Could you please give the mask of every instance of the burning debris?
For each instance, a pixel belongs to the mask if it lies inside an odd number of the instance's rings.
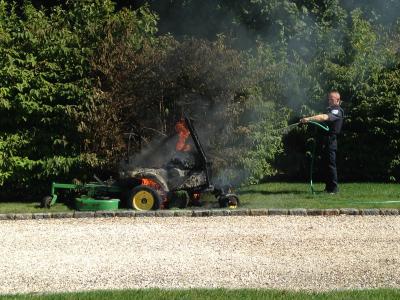
[[[188,144],[186,144],[186,141],[190,135],[190,132],[187,127],[184,119],[179,120],[175,126],[175,129],[178,134],[179,138],[178,141],[176,145],[176,150],[179,151],[186,152],[191,150],[191,146]]]
[[[120,178],[123,180],[133,180],[139,184],[129,198],[128,205],[139,210],[142,204],[148,200],[145,196],[155,198],[161,197],[159,208],[168,208],[171,200],[178,193],[180,198],[185,198],[182,203],[198,204],[201,192],[209,191],[215,193],[222,207],[231,206],[237,206],[238,202],[238,197],[233,194],[227,194],[221,189],[217,189],[210,184],[210,165],[205,154],[196,132],[190,120],[186,118],[182,118],[175,126],[178,139],[173,150],[165,149],[171,146],[171,142],[168,140],[159,144],[163,146],[161,152],[159,148],[153,151],[147,150],[145,154],[140,156],[140,160],[137,158],[132,161],[122,165],[120,171]],[[143,187],[141,199],[137,199],[136,195],[141,191],[139,187]],[[194,147],[187,141],[191,136]]]

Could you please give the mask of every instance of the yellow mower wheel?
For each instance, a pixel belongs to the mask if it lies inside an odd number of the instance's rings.
[[[154,204],[155,201],[153,196],[150,192],[146,191],[140,191],[134,195],[132,200],[133,202],[133,207],[137,210],[150,210],[153,208]]]
[[[232,209],[236,209],[237,208],[237,204],[230,204],[232,205],[228,205],[228,208]]]
[[[220,208],[225,208],[236,209],[240,204],[239,198],[237,195],[233,194],[227,194],[219,197],[218,201],[219,201]]]
[[[128,206],[133,209],[142,211],[146,211],[159,208],[161,202],[161,198],[159,194],[155,190],[147,186],[141,185],[136,187],[132,190],[128,199]]]

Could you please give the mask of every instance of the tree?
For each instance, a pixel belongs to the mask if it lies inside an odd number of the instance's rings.
[[[0,120],[1,124],[0,141],[0,184],[6,192],[8,187],[15,193],[20,190],[24,195],[28,189],[32,194],[35,187],[44,188],[41,183],[60,178],[64,180],[83,173],[88,169],[102,165],[104,157],[86,147],[86,134],[80,121],[91,118],[88,108],[93,101],[95,93],[94,85],[96,77],[92,74],[91,61],[96,54],[98,46],[105,36],[104,28],[114,19],[123,18],[123,12],[116,14],[112,1],[74,1],[69,3],[67,10],[57,5],[48,11],[36,8],[27,2],[19,10],[15,5],[0,1]],[[155,26],[155,16],[148,14],[144,16],[138,14],[135,20],[138,25],[137,36],[153,35]],[[139,37],[131,43],[142,41]],[[120,33],[117,31],[111,32],[114,36]]]

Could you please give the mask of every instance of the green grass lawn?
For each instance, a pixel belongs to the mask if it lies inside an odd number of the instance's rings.
[[[120,299],[139,299],[143,300],[162,299],[208,299],[212,300],[227,299],[269,299],[290,300],[321,299],[333,300],[356,299],[364,300],[381,299],[399,299],[400,295],[400,290],[388,289],[349,291],[318,293],[292,292],[286,291],[260,290],[251,290],[241,289],[237,290],[217,289],[202,290],[198,289],[186,290],[170,290],[148,289],[146,290],[105,291],[101,291],[78,293],[52,294],[46,295],[24,295],[0,296],[0,299],[5,299],[9,300],[13,299],[20,300],[32,299],[59,300],[63,300],[80,299],[84,300],[105,299],[109,300]]]
[[[315,184],[314,187],[316,194],[311,194],[309,185],[306,183],[274,183],[276,182],[244,187],[239,192],[242,206],[248,208],[342,208],[346,207],[357,208],[400,208],[400,184],[368,183],[346,183],[340,185],[340,194],[332,195],[323,192],[324,184]]]
[[[335,195],[330,195],[323,192],[324,184],[315,184],[315,195],[311,194],[309,185],[306,183],[278,183],[274,182],[257,185],[254,185],[241,188],[238,192],[240,196],[241,206],[245,208],[400,208],[400,184],[368,183],[345,183],[340,185],[340,193]],[[0,202],[0,213],[23,213],[46,212],[59,212],[70,211],[73,209],[62,203],[58,203],[50,209],[41,209],[38,202]],[[215,197],[211,195],[205,195],[206,202],[209,204],[204,208],[217,207]]]
[[[66,205],[62,203],[57,203],[49,209],[40,208],[39,206],[39,202],[0,202],[0,213],[2,214],[13,213],[32,213],[55,212],[62,212],[71,211],[73,210]]]

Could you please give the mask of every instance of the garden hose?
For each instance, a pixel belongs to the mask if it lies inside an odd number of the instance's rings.
[[[322,129],[326,131],[329,131],[329,127],[326,125],[324,125],[320,123],[313,121],[309,121],[305,124],[309,124],[310,123],[316,126],[321,128]]]
[[[315,156],[316,144],[316,140],[314,137],[314,142],[313,142],[311,158],[310,169],[310,190],[312,194],[315,194],[315,191],[313,185],[313,173]],[[319,127],[319,128],[324,130],[325,131],[329,131],[329,127],[327,126],[314,121],[308,121],[308,122],[304,124],[312,124],[316,126],[316,128]]]
[[[281,129],[278,130],[281,131],[289,131],[300,124],[311,124],[317,127],[316,128],[316,129],[319,128],[325,131],[329,131],[329,127],[320,123],[313,121],[309,121],[305,123],[300,123],[300,122],[292,124]],[[311,156],[310,173],[310,189],[312,194],[316,194],[315,193],[313,185],[313,172],[315,156],[316,144],[316,140],[314,139]]]

